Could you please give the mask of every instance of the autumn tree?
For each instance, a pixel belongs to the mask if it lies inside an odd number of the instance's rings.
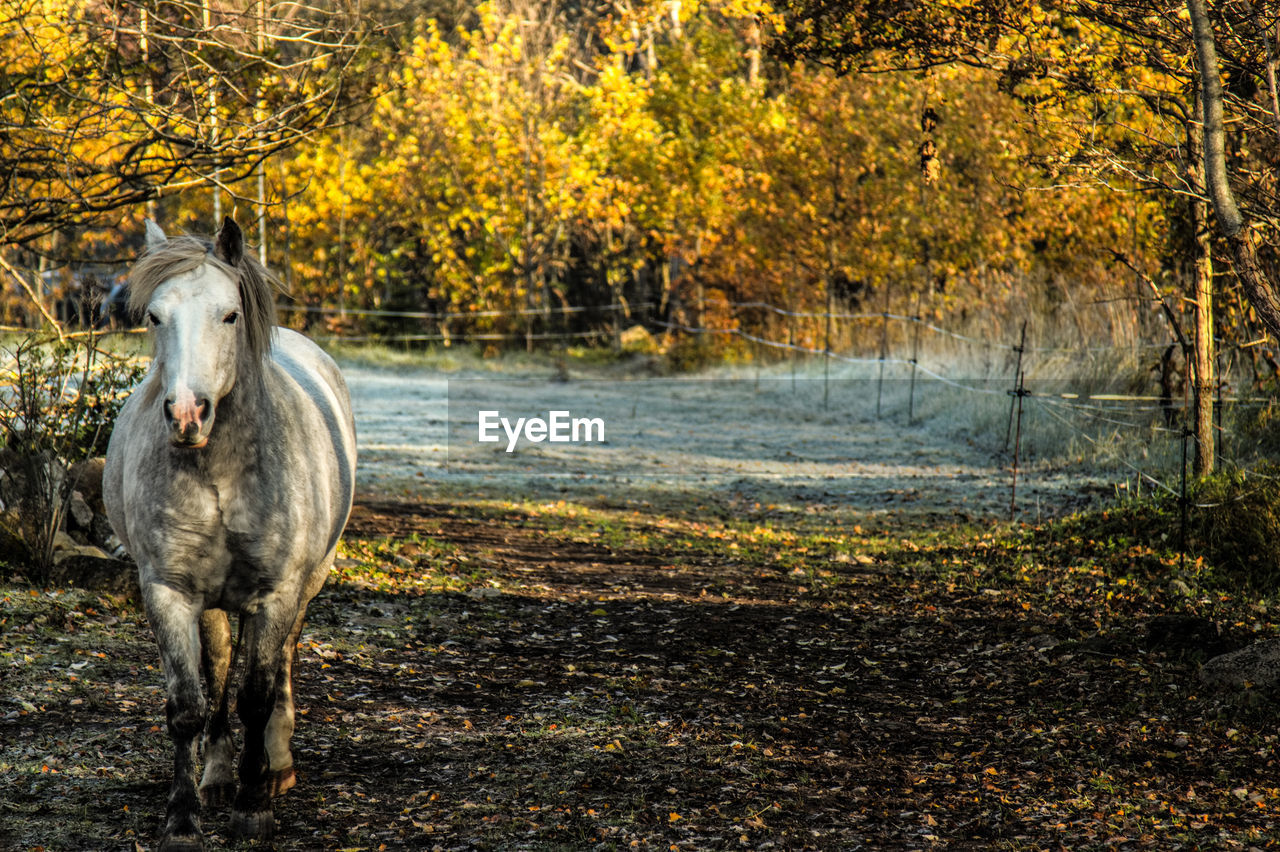
[[[1239,149],[1249,150],[1251,141],[1270,149],[1270,165],[1277,159],[1270,132],[1280,133],[1280,96],[1276,81],[1275,20],[1261,17],[1249,4],[1247,17],[1232,19],[1224,15],[1222,25],[1231,35],[1237,57],[1253,55],[1253,63],[1239,57],[1229,67],[1236,97],[1228,99],[1221,78],[1221,68],[1212,19],[1204,0],[1186,0],[1195,40],[1204,126],[1203,165],[1218,227],[1230,246],[1238,276],[1262,322],[1273,336],[1280,337],[1280,303],[1274,281],[1260,262],[1256,240],[1261,236],[1274,238],[1276,225],[1276,189],[1271,175],[1244,167],[1237,170],[1244,173],[1248,205],[1244,210],[1237,199],[1227,162],[1227,137],[1224,120],[1229,102],[1242,117],[1253,119],[1236,131],[1239,147],[1234,161],[1244,160]],[[1267,99],[1262,103],[1248,96],[1260,94]],[[1265,91],[1256,83],[1259,77],[1265,80]]]
[[[1185,11],[1178,3],[1140,4],[1086,0],[1052,4],[1017,0],[954,0],[921,8],[869,2],[861,14],[848,14],[848,5],[815,1],[790,4],[794,27],[779,47],[784,52],[808,56],[846,71],[874,69],[879,66],[966,66],[990,69],[999,75],[1001,88],[1028,107],[1026,130],[1042,139],[1042,185],[1089,184],[1124,193],[1146,193],[1162,200],[1174,263],[1165,266],[1175,304],[1187,295],[1194,306],[1192,322],[1197,473],[1204,474],[1213,468],[1214,311],[1212,251],[1206,221],[1206,188],[1200,165],[1201,126]],[[1153,284],[1160,274],[1146,271]]]
[[[1000,77],[984,69],[940,68],[926,79],[911,71],[841,77],[811,66],[763,63],[758,46],[778,26],[768,5],[738,2],[634,4],[596,20],[504,3],[483,4],[450,31],[428,19],[399,48],[399,72],[388,76],[367,121],[322,136],[286,164],[283,185],[301,280],[312,281],[306,299],[464,314],[448,329],[517,332],[549,327],[547,310],[648,300],[697,324],[733,322],[728,311],[711,318],[703,308],[727,300],[765,300],[803,310],[821,309],[828,291],[856,297],[859,286],[922,294],[933,311],[997,305],[1020,275],[1056,279],[1071,265],[1092,281],[1104,276],[1097,249],[1140,222],[1147,238],[1149,210],[1092,193],[1045,192],[1031,202],[1022,191],[1045,153],[1018,125],[1019,101],[998,87]],[[926,111],[938,118],[937,185],[926,192],[920,171],[921,118]]]
[[[289,2],[234,4],[213,0],[120,0],[88,4],[63,0],[0,0],[0,240],[4,247],[46,251],[45,235],[103,224],[146,203],[193,188],[215,185],[233,189],[266,159],[336,121],[349,104],[344,97],[345,72],[358,51],[361,20],[343,4],[321,7]]]

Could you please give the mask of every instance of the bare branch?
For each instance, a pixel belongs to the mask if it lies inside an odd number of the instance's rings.
[[[63,339],[63,331],[60,324],[51,314],[25,277],[21,274],[0,255],[0,267],[10,274],[20,285],[44,318],[55,331],[60,341]]]

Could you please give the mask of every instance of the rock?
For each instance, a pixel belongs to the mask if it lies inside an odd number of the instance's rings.
[[[85,553],[75,553],[55,562],[48,579],[53,583],[67,585],[114,594],[119,594],[139,598],[136,567],[131,563],[106,557],[98,548],[82,548]],[[96,551],[97,555],[87,551]]]
[[[54,559],[54,563],[58,564],[72,558],[82,557],[86,557],[94,559],[110,559],[110,556],[103,550],[94,546],[87,545],[71,548],[67,548],[55,550]]]
[[[109,520],[103,515],[95,515],[90,527],[90,532],[89,536],[90,542],[99,546],[110,552],[114,551],[120,544],[119,540],[115,535]]]
[[[13,564],[25,564],[31,560],[30,548],[24,540],[9,529],[6,519],[0,518],[0,564],[9,561]]]
[[[89,459],[71,466],[67,472],[74,489],[80,493],[89,509],[96,515],[106,515],[102,496],[103,488],[102,483],[105,464],[105,458],[99,457]]]
[[[70,530],[89,530],[96,515],[80,491],[73,491],[68,502],[66,520]]]
[[[81,546],[73,537],[66,532],[60,530],[55,533],[52,547],[52,551],[56,554],[60,551],[69,550],[73,551]]]
[[[1276,692],[1280,685],[1280,639],[1272,639],[1258,642],[1239,650],[1217,656],[1205,663],[1200,672],[1200,679],[1206,686],[1235,690],[1254,689],[1265,692]]]

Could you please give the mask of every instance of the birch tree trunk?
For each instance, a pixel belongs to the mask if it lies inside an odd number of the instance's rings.
[[[1204,120],[1203,155],[1206,186],[1219,228],[1230,246],[1235,270],[1245,294],[1259,318],[1274,337],[1280,339],[1280,301],[1271,282],[1266,279],[1257,258],[1256,250],[1227,178],[1225,159],[1225,136],[1223,124],[1223,98],[1216,47],[1205,0],[1186,0],[1198,59]]]
[[[1193,393],[1192,429],[1196,440],[1193,469],[1196,476],[1206,476],[1212,473],[1215,463],[1215,442],[1213,413],[1215,376],[1214,371],[1213,308],[1212,286],[1213,268],[1208,204],[1193,196],[1190,203],[1191,240],[1193,252],[1192,276],[1193,282],[1194,325],[1191,380]],[[1188,176],[1193,187],[1199,192],[1205,185],[1203,159],[1203,128],[1192,123],[1188,128]],[[1196,96],[1194,114],[1201,114],[1203,107],[1203,99]]]

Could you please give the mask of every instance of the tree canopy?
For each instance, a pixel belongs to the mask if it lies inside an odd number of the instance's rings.
[[[51,256],[71,235],[149,200],[180,227],[206,232],[214,196],[263,205],[263,235],[303,306],[427,311],[450,319],[400,321],[412,331],[532,333],[590,328],[606,311],[692,323],[777,322],[777,316],[716,313],[715,304],[763,302],[796,310],[920,300],[922,312],[972,323],[1038,307],[1131,299],[1128,310],[1102,311],[1090,330],[1122,339],[1161,334],[1147,279],[1175,306],[1190,289],[1198,225],[1193,205],[1208,200],[1194,152],[1199,88],[1189,14],[1178,4],[956,0],[932,4],[649,0],[624,4],[538,4],[524,0],[372,6],[369,19],[288,3],[254,3],[246,14],[209,1],[156,4],[138,0],[80,6],[53,0],[9,0],[5,8],[6,74],[3,221],[8,244]],[[1272,12],[1234,3],[1212,13],[1226,93],[1226,161],[1265,276],[1274,265],[1276,123]],[[1251,327],[1254,311],[1228,290],[1216,322]],[[813,343],[818,325],[801,323],[794,333]]]
[[[215,0],[107,0],[87,3],[68,0],[0,0],[0,234],[5,245],[34,247],[37,240],[56,231],[103,224],[109,213],[214,183],[234,191],[259,163],[334,122],[346,105],[343,88],[349,66],[358,52],[360,21],[345,9],[311,7],[296,2],[236,4]]]

